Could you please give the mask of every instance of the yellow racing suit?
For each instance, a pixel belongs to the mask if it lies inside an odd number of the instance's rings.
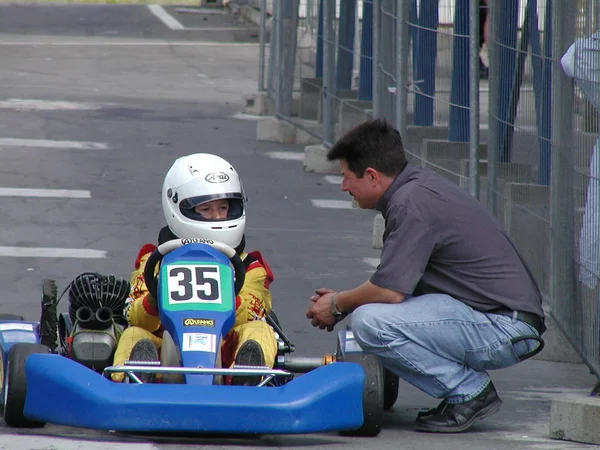
[[[268,288],[274,277],[269,267],[258,251],[242,253],[239,255],[247,268],[244,285],[236,297],[236,320],[233,328],[224,338],[221,348],[221,367],[231,367],[241,345],[248,340],[255,340],[262,349],[266,365],[272,368],[277,354],[277,344],[273,330],[263,318],[271,309],[271,294]],[[131,275],[131,291],[124,310],[124,315],[129,325],[123,332],[114,355],[114,365],[121,365],[128,360],[133,348],[138,341],[144,338],[151,339],[160,350],[163,330],[156,307],[147,301],[149,293],[144,280],[144,269],[147,259],[157,246],[146,244],[140,249],[134,265],[135,269]],[[123,381],[124,373],[115,373],[110,376],[115,381]]]

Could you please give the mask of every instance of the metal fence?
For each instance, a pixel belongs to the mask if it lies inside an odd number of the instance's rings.
[[[429,167],[460,185],[487,205],[513,237],[534,272],[544,296],[545,307],[594,373],[600,377],[600,162],[598,105],[600,101],[600,43],[595,50],[590,36],[600,29],[600,2],[592,0],[272,0],[269,45],[261,46],[261,55],[269,54],[259,84],[274,102],[276,117],[300,127],[328,147],[354,125],[373,117],[386,117],[399,128],[412,163]],[[561,61],[574,42],[575,73],[569,77]]]

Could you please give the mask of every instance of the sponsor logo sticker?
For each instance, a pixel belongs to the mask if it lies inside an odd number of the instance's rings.
[[[207,175],[206,175],[205,179],[207,182],[214,183],[223,183],[229,181],[229,175],[223,172],[214,172]]]
[[[213,319],[199,318],[187,318],[183,319],[183,326],[187,326],[186,327],[190,326],[209,327],[214,328],[215,326],[215,320]]]
[[[183,333],[182,340],[182,351],[190,351],[205,352],[216,353],[216,336],[214,335],[203,333]]]

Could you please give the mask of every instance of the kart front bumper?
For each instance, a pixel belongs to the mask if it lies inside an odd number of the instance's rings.
[[[32,354],[26,361],[27,390],[24,413],[28,419],[68,426],[109,430],[139,432],[188,432],[258,434],[298,434],[356,429],[363,424],[362,396],[365,376],[362,368],[357,364],[341,362],[322,366],[279,387],[253,387],[243,386],[115,383],[74,361],[58,355]]]

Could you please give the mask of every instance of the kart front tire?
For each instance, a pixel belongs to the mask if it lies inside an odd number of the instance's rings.
[[[384,372],[384,410],[390,410],[394,405],[397,400],[399,391],[399,377],[391,371],[386,369]]]
[[[362,367],[365,373],[365,380],[363,390],[363,424],[360,428],[341,432],[341,434],[347,436],[370,437],[374,437],[380,434],[383,415],[384,405],[384,369],[379,359],[376,355],[364,353],[346,353],[343,358],[343,362],[350,362],[358,364]]]
[[[50,353],[50,349],[44,345],[29,343],[19,343],[12,345],[8,353],[6,372],[4,383],[4,420],[8,426],[22,428],[36,428],[43,427],[45,423],[27,419],[23,414],[27,389],[26,382],[25,363],[28,357],[33,354],[45,354]]]

